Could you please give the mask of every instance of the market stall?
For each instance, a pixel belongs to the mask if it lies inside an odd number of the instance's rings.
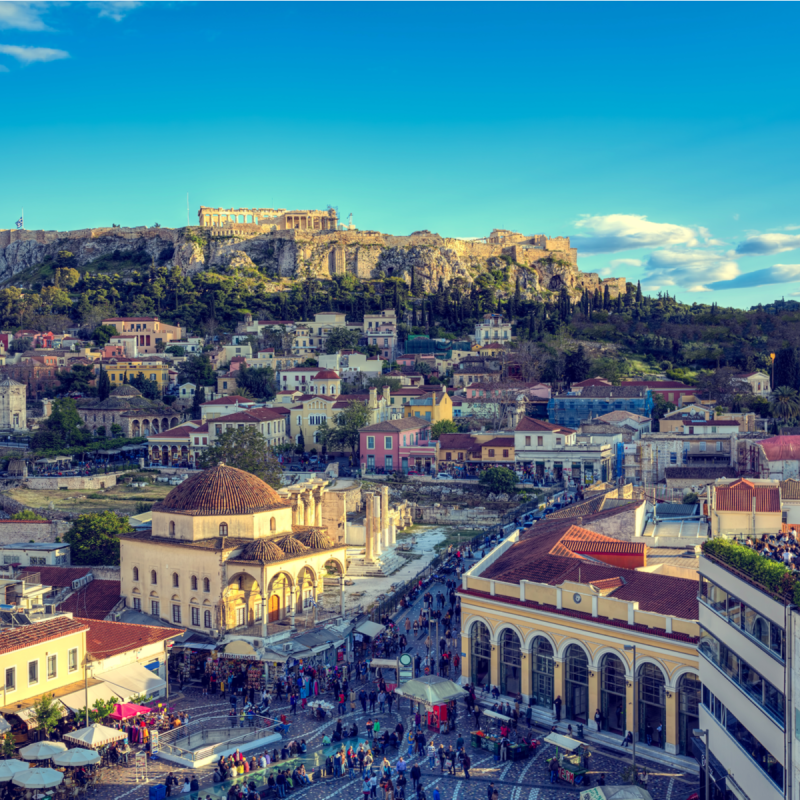
[[[588,778],[585,760],[589,755],[588,746],[581,741],[555,733],[551,733],[545,737],[544,742],[556,746],[556,755],[547,761],[549,765],[556,763],[558,767],[558,779],[572,785],[588,783]]]
[[[496,722],[500,733],[493,734],[488,731],[480,730],[471,732],[471,743],[473,747],[486,750],[496,755],[500,752],[501,744],[505,738],[508,751],[508,760],[515,761],[523,759],[535,751],[536,744],[523,742],[517,743],[511,743],[507,738],[507,733],[512,721],[509,716],[490,710],[483,710],[481,715],[485,718],[493,718]]]
[[[429,727],[443,733],[448,731],[452,724],[451,717],[452,704],[459,698],[467,694],[466,690],[446,678],[438,676],[425,676],[405,682],[394,690],[398,697],[408,698],[412,704],[416,702],[419,706],[424,706]]]
[[[125,732],[105,726],[99,723],[93,724],[64,735],[64,739],[68,741],[90,749],[94,749],[102,747],[116,741],[123,741],[128,737]]]

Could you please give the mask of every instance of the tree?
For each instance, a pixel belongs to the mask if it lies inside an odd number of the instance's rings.
[[[99,723],[105,719],[115,710],[117,703],[112,700],[104,700],[99,697],[88,710],[88,720],[89,724]],[[84,706],[75,713],[75,719],[84,725],[87,718],[87,708]]]
[[[592,366],[591,362],[585,352],[583,345],[579,345],[576,351],[567,354],[565,365],[565,378],[569,383],[573,383],[582,381],[589,377]]]
[[[78,517],[64,536],[64,540],[71,546],[71,557],[74,564],[86,566],[99,565],[120,565],[120,548],[119,535],[132,532],[132,528],[127,519],[118,516],[110,510],[98,513],[83,514]]]
[[[592,362],[591,375],[601,377],[609,381],[614,385],[619,385],[626,373],[627,364],[624,359],[616,357],[614,358],[606,356],[596,359]]]
[[[101,366],[98,377],[97,384],[98,397],[101,401],[107,399],[111,390],[110,380],[108,374],[105,369]]]
[[[201,386],[195,389],[195,393],[193,397],[191,416],[193,420],[202,420],[202,404],[205,403],[205,388]]]
[[[333,354],[345,349],[353,349],[358,346],[361,332],[342,327],[336,327],[329,332],[325,343],[325,352],[328,354]]]
[[[97,347],[102,347],[109,343],[110,339],[119,334],[115,326],[106,324],[101,324],[95,328],[91,335],[92,340]]]
[[[779,387],[785,386],[796,389],[800,388],[800,361],[797,350],[792,347],[785,347],[777,352],[774,364],[774,386]]]
[[[110,428],[111,438],[120,438],[123,434],[123,430],[122,426],[117,423],[113,423]]]
[[[342,449],[350,449],[354,458],[357,454],[360,443],[360,429],[369,424],[369,412],[365,403],[358,401],[351,401],[347,408],[333,418],[336,426],[331,445]]]
[[[800,398],[796,389],[786,386],[780,386],[773,392],[772,401],[770,406],[772,415],[775,419],[785,423],[795,420],[800,414]]]
[[[196,387],[205,386],[213,386],[215,383],[215,372],[207,354],[200,354],[198,355],[191,355],[183,362],[178,366],[178,384],[193,383]]]
[[[698,382],[699,387],[707,394],[707,399],[715,400],[724,406],[729,407],[736,401],[738,405],[746,405],[752,394],[752,388],[748,382],[738,377],[736,371],[726,367],[702,374]]]
[[[693,492],[688,492],[683,496],[682,503],[686,505],[693,505],[699,503],[699,498],[697,494]]]
[[[255,398],[269,400],[275,397],[277,389],[274,370],[270,367],[250,367],[244,366],[235,372],[235,378],[239,389],[249,392]]]
[[[481,484],[495,494],[508,493],[514,492],[518,481],[516,474],[510,469],[503,467],[492,467],[482,472],[479,480]]]
[[[36,729],[44,733],[44,738],[49,738],[50,734],[55,730],[61,718],[61,703],[51,694],[46,694],[33,704],[33,717],[35,721]]]
[[[14,735],[10,730],[3,738],[3,757],[6,759],[13,759],[16,755],[16,745]]]
[[[24,509],[13,514],[11,518],[13,520],[31,520],[36,521],[45,520],[46,518],[38,514],[31,509]]]
[[[27,351],[33,349],[33,343],[31,338],[14,338],[14,339],[9,346],[9,352],[14,353],[22,353]]]
[[[91,439],[91,433],[84,425],[77,410],[74,400],[66,398],[54,401],[50,416],[40,423],[39,430],[35,431],[32,439],[34,449],[55,449],[83,445]]]
[[[139,390],[146,399],[155,400],[160,400],[162,396],[161,391],[157,382],[146,378],[141,371],[137,375],[129,379],[129,384],[133,387]]]
[[[654,431],[659,430],[659,421],[668,413],[675,410],[676,406],[671,402],[667,401],[661,393],[652,393],[653,405],[652,419],[655,424]]]
[[[257,476],[277,490],[282,487],[282,466],[271,450],[266,440],[254,425],[248,425],[242,428],[225,430],[216,440],[215,444],[207,448],[202,454],[199,464],[204,468],[210,468],[222,463]]]
[[[431,431],[431,439],[438,440],[442,434],[451,434],[458,433],[458,426],[451,420],[442,420],[433,424]]]
[[[85,395],[90,393],[90,383],[94,378],[94,367],[90,365],[75,364],[72,368],[65,370],[60,370],[56,375],[60,385],[58,391],[62,394],[66,394],[75,393]]]
[[[390,377],[379,375],[371,378],[366,381],[365,388],[370,388],[374,387],[380,390],[385,386],[389,386],[391,392],[396,392],[402,389],[402,382],[400,378]]]

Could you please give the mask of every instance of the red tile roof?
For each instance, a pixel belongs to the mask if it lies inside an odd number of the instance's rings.
[[[38,574],[43,585],[49,586],[60,589],[71,586],[73,582],[91,573],[91,567],[38,566],[40,567],[31,567],[20,572],[22,576]]]
[[[76,617],[75,621],[83,623],[88,629],[86,640],[86,649],[91,656],[96,659],[103,659],[152,644],[180,636],[185,631],[181,629],[107,621],[97,619]]]
[[[570,434],[576,432],[569,428],[544,421],[525,416],[519,422],[515,430],[526,432],[530,431],[541,432],[561,432],[565,434]]]
[[[10,653],[21,649],[87,630],[85,622],[63,616],[14,628],[8,628],[0,631],[0,654]]]
[[[253,423],[261,421],[270,421],[280,419],[284,416],[280,412],[269,408],[251,408],[211,419],[212,424],[224,422],[228,423],[239,422],[249,422]]]
[[[480,443],[480,447],[509,448],[514,448],[514,437],[496,437],[486,442]]]
[[[623,580],[619,577],[612,577],[614,578],[609,578],[590,581],[591,586],[599,590],[606,590],[618,588],[624,584]]]
[[[752,512],[753,498],[756,498],[756,512],[780,512],[781,508],[780,501],[780,491],[778,487],[764,486],[757,486],[744,479],[740,479],[730,484],[716,489],[716,511]]]
[[[441,434],[439,438],[439,451],[448,450],[469,450],[475,445],[475,441],[471,435],[458,433],[456,434]]]
[[[339,375],[335,371],[328,369],[321,369],[315,376],[314,374],[313,380],[317,380],[334,379],[339,380]]]
[[[188,438],[190,434],[197,430],[196,426],[188,423],[173,428],[156,434],[152,434],[147,438],[152,439],[163,439],[184,438]]]
[[[766,439],[759,442],[763,449],[768,460],[771,461],[796,460],[800,459],[800,436],[788,435],[784,436],[777,436]]]
[[[204,402],[201,406],[220,405],[226,405],[237,404],[241,402],[251,402],[249,399],[242,396],[231,395]]]
[[[58,606],[58,610],[71,612],[84,618],[103,619],[107,616],[121,599],[121,582],[110,580],[93,580],[71,595]]]
[[[573,388],[577,387],[600,386],[607,386],[611,385],[611,381],[597,377],[570,384]]]

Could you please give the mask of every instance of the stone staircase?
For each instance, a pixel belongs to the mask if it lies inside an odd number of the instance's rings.
[[[393,547],[376,558],[374,563],[368,563],[364,561],[365,550],[362,546],[347,549],[348,571],[348,576],[359,577],[387,577],[405,566],[407,562]]]

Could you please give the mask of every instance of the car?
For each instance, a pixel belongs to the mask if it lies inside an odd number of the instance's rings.
[[[443,480],[453,480],[453,476],[448,473],[442,472],[441,472],[436,475],[436,479]]]
[[[315,455],[311,455],[307,461],[311,464],[315,464],[319,463],[319,457]]]

